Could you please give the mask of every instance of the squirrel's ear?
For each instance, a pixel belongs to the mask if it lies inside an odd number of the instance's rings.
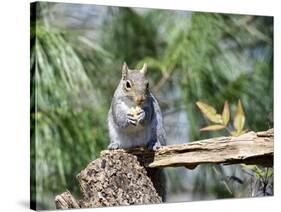
[[[128,67],[126,63],[126,62],[123,63],[122,72],[122,79],[125,80],[126,80],[128,72]]]
[[[147,72],[147,64],[145,62],[141,70],[140,71],[141,73],[146,74]]]

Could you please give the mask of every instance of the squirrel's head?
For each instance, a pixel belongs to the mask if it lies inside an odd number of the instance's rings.
[[[130,70],[125,62],[124,63],[122,69],[122,77],[121,81],[123,90],[127,97],[128,97],[133,101],[134,101],[137,106],[141,106],[145,101],[148,95],[149,91],[149,83],[146,77],[147,70],[147,66],[145,63],[142,68],[143,69],[137,70]]]

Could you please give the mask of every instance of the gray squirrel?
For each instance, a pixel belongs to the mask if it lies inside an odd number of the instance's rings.
[[[136,147],[146,147],[150,150],[154,151],[161,146],[166,145],[166,136],[163,124],[163,120],[161,110],[158,102],[149,89],[149,83],[147,77],[147,64],[143,65],[142,69],[138,70],[130,70],[125,62],[124,63],[122,69],[122,77],[118,86],[115,91],[108,114],[108,124],[110,143],[107,149],[126,149]],[[146,168],[148,175],[152,181],[156,190],[161,197],[164,203],[166,200],[166,178],[164,170],[155,168],[153,169]]]
[[[124,63],[122,69],[122,77],[118,86],[114,94],[108,115],[108,124],[110,143],[107,149],[120,149],[118,148],[126,149],[136,147],[146,147],[150,150],[155,150],[161,146],[166,145],[165,137],[166,137],[163,125],[163,120],[161,110],[158,102],[150,90],[148,80],[146,76],[147,72],[147,64],[143,65],[142,69],[138,70],[130,70],[125,62]]]

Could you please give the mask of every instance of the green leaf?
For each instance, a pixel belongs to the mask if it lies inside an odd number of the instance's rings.
[[[223,123],[222,118],[222,116],[221,115],[216,113],[216,109],[213,107],[205,103],[199,101],[196,103],[199,108],[204,115],[211,121],[215,123],[221,124]]]
[[[271,168],[268,169],[267,177],[272,177],[273,176],[273,172]]]
[[[229,105],[227,101],[225,101],[224,106],[223,112],[222,115],[223,124],[226,126],[228,123],[230,118],[230,114]]]
[[[200,129],[200,131],[214,131],[223,129],[226,127],[223,125],[211,125]]]
[[[253,170],[252,170],[258,178],[264,177],[266,173],[265,171],[261,169],[257,166],[254,166]]]
[[[234,122],[234,126],[236,130],[240,133],[241,133],[244,127],[245,121],[245,117],[244,113],[240,99],[239,100],[237,106],[236,115],[235,113]]]

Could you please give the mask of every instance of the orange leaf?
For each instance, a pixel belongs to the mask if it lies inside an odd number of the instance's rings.
[[[244,113],[240,99],[239,100],[237,106],[236,113],[234,119],[234,126],[237,131],[240,132],[243,130],[245,122],[245,117]]]
[[[206,127],[200,129],[200,131],[214,131],[223,129],[226,127],[223,125],[210,125]]]
[[[221,115],[216,113],[216,112],[215,108],[209,105],[199,101],[196,103],[199,108],[204,115],[211,121],[215,123],[221,124],[223,122],[222,119]]]
[[[222,114],[223,124],[226,126],[228,123],[230,118],[230,114],[229,105],[227,101],[225,101],[224,106],[223,113]]]

